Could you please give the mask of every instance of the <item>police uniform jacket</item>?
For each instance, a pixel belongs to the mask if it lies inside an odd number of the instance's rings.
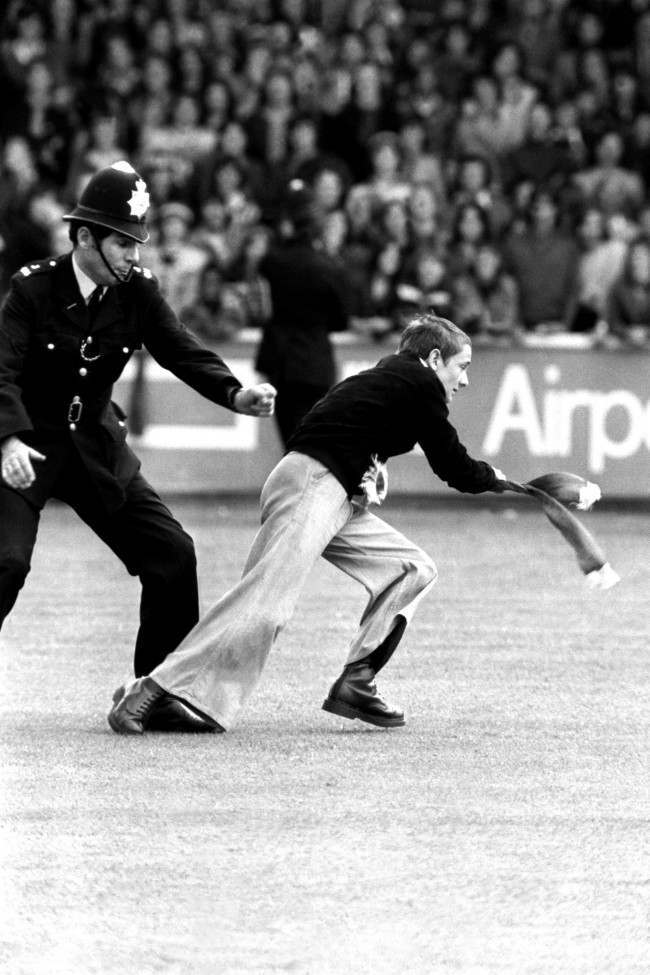
[[[464,493],[479,493],[494,489],[498,480],[490,464],[470,458],[450,421],[444,387],[434,372],[412,353],[402,352],[384,358],[374,367],[344,380],[327,393],[305,417],[288,443],[288,448],[318,460],[331,470],[351,497],[357,492],[362,476],[369,469],[374,454],[381,461],[411,451],[416,444],[420,445],[433,471],[450,486]]]
[[[259,271],[269,282],[272,306],[272,316],[265,326],[256,361],[256,368],[278,386],[287,383],[300,383],[328,388],[335,382],[335,362],[328,333],[347,329],[349,321],[349,287],[344,269],[327,255],[314,249],[308,240],[297,239],[270,251],[260,263]]]
[[[210,400],[228,408],[241,385],[219,356],[204,348],[180,322],[163,297],[150,271],[136,267],[129,281],[107,288],[92,322],[74,275],[71,254],[27,265],[13,276],[0,319],[0,442],[13,434],[47,456],[44,462],[35,461],[36,481],[23,495],[40,508],[51,494],[54,484],[75,454],[90,474],[103,504],[111,511],[123,504],[125,487],[140,467],[139,460],[127,445],[124,415],[111,400],[112,388],[135,350],[145,346],[158,363]]]

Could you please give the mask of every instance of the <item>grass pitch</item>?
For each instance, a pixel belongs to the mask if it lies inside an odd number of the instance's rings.
[[[441,578],[379,682],[382,693],[406,706],[408,727],[387,732],[324,714],[319,705],[341,666],[364,601],[363,592],[325,563],[319,564],[240,724],[228,735],[201,737],[150,735],[135,740],[112,735],[105,720],[113,689],[129,672],[139,589],[107,550],[63,507],[46,510],[31,576],[3,632],[0,702],[2,728],[0,970],[8,975],[276,975],[452,975],[646,975],[650,969],[649,574],[648,514],[604,511],[586,517],[624,580],[617,589],[597,596],[586,591],[570,550],[534,506],[509,508],[499,500],[493,507],[388,505],[384,516],[425,548],[438,564]],[[258,521],[255,505],[180,502],[173,509],[196,540],[204,607],[236,580]]]

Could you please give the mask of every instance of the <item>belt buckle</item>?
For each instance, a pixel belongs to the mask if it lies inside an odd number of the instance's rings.
[[[83,409],[83,405],[79,396],[75,396],[69,406],[67,418],[69,423],[77,423],[81,416]]]

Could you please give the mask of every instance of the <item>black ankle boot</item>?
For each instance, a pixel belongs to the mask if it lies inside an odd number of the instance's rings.
[[[357,719],[382,727],[398,727],[406,724],[403,712],[389,707],[379,696],[374,681],[376,672],[365,659],[347,666],[332,687],[322,706],[323,710],[351,719]]]

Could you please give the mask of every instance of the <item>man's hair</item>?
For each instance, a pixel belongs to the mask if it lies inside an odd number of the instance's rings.
[[[398,352],[410,351],[423,359],[427,358],[433,349],[439,349],[443,361],[460,352],[465,345],[471,345],[471,338],[451,321],[437,316],[431,313],[418,314],[412,319],[402,333],[399,346]]]
[[[78,219],[73,219],[69,221],[68,235],[74,247],[77,243],[78,232],[81,227],[85,227],[92,232],[96,240],[101,242],[105,238],[115,231],[101,225]]]

